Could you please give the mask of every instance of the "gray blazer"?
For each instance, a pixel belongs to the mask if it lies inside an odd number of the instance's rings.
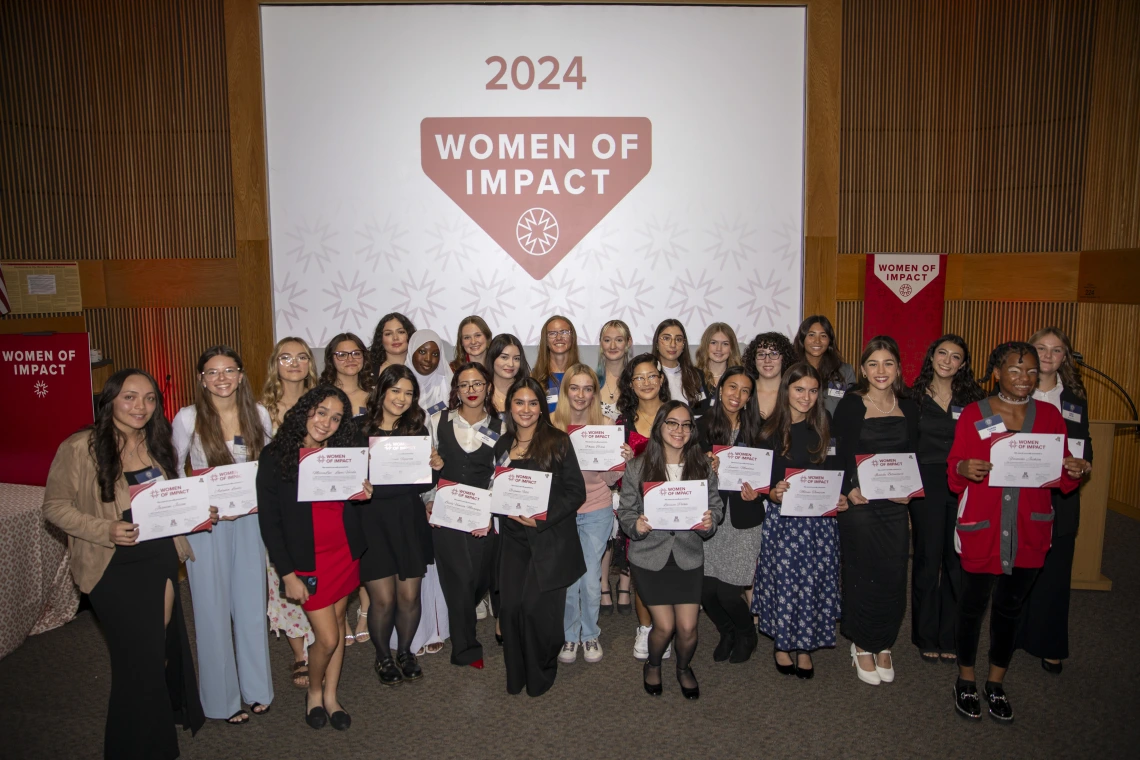
[[[617,515],[622,528],[631,540],[627,557],[631,563],[646,570],[659,570],[664,567],[671,552],[678,567],[687,571],[703,567],[704,555],[703,542],[713,535],[724,517],[723,505],[718,489],[718,481],[716,473],[710,471],[708,479],[708,504],[713,517],[713,528],[707,532],[700,530],[671,531],[654,529],[644,536],[636,531],[636,522],[644,510],[643,498],[640,485],[643,459],[639,457],[628,462],[625,472]]]

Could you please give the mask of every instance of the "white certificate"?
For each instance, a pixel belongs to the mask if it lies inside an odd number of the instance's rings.
[[[185,534],[209,528],[211,523],[209,490],[204,476],[192,476],[174,480],[157,480],[142,484],[130,486],[132,521],[139,526],[138,541],[143,541]]]
[[[432,445],[430,436],[393,436],[391,437],[370,437],[369,442],[369,481],[374,485],[428,484],[432,483],[432,473],[430,463]]]
[[[1069,450],[1072,456],[1078,459],[1084,459],[1085,439],[1068,438],[1068,444]]]
[[[547,472],[507,467],[496,467],[492,490],[490,509],[492,513],[509,516],[519,516],[537,519],[545,519],[548,509],[551,485],[551,474]]]
[[[845,473],[841,470],[807,470],[795,468],[789,468],[782,479],[790,484],[783,495],[780,510],[781,516],[816,517],[833,516],[837,514],[837,507],[841,493]]]
[[[626,463],[620,451],[625,442],[623,425],[587,425],[585,426],[569,426],[568,431],[581,471],[624,471]]]
[[[218,508],[219,517],[238,517],[257,513],[256,477],[258,465],[256,461],[207,468],[193,472],[193,476],[204,476],[208,485],[210,505]]]
[[[856,455],[859,488],[863,497],[869,500],[882,499],[915,498],[924,496],[923,488],[916,455],[911,453],[897,453],[872,455],[864,454]]]
[[[1064,454],[1065,436],[1058,434],[1032,434],[1019,433],[996,439],[991,445],[990,458],[993,467],[989,474],[989,485],[997,488],[1014,487],[1036,488],[1059,486]]]
[[[718,473],[718,489],[725,491],[741,491],[742,483],[747,483],[757,492],[768,493],[770,488],[773,454],[772,450],[737,446],[729,446],[713,445],[713,454],[719,458]]]
[[[438,484],[432,509],[430,523],[435,526],[449,528],[470,533],[475,530],[486,528],[490,525],[491,509],[491,491],[452,482],[442,478]]]
[[[701,529],[704,513],[709,510],[708,493],[708,483],[704,480],[648,482],[643,484],[643,495],[644,513],[652,530],[690,530]]]
[[[302,448],[299,453],[300,459],[298,471],[298,502],[326,501],[336,501],[367,498],[363,491],[363,482],[368,478],[368,448]]]

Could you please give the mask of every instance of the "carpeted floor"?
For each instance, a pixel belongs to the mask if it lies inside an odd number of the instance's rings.
[[[1072,655],[1060,677],[1048,675],[1024,652],[1016,655],[1006,686],[1017,715],[1015,724],[967,723],[952,712],[953,666],[924,664],[909,641],[909,618],[895,648],[897,682],[872,688],[856,681],[842,638],[838,649],[816,653],[816,679],[807,681],[779,676],[772,666],[770,641],[763,639],[754,659],[742,665],[714,664],[710,658],[716,631],[702,618],[701,642],[694,664],[703,694],[697,703],[683,701],[667,666],[664,696],[655,700],[642,692],[640,665],[631,656],[635,622],[631,616],[607,616],[602,619],[604,661],[560,667],[556,686],[541,699],[506,695],[501,650],[493,644],[493,620],[482,621],[479,634],[489,649],[485,671],[450,666],[445,652],[423,658],[424,681],[385,690],[372,675],[372,644],[349,648],[340,693],[355,722],[349,732],[313,731],[302,722],[303,693],[289,684],[290,649],[284,640],[271,639],[277,697],[269,714],[240,727],[209,720],[196,737],[180,735],[183,758],[417,758],[548,757],[552,758],[835,757],[991,757],[995,758],[1136,757],[1140,743],[1140,720],[1135,716],[1140,693],[1140,662],[1127,643],[1140,627],[1140,524],[1110,512],[1105,537],[1104,573],[1115,582],[1111,593],[1075,592],[1072,607]],[[107,650],[90,611],[63,628],[32,638],[0,664],[0,758],[100,758],[109,678]]]

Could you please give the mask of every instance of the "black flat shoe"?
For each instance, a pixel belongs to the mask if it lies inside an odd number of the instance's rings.
[[[954,689],[955,703],[956,712],[965,718],[972,720],[980,720],[982,716],[980,700],[975,684],[971,682],[963,682],[960,678]]]
[[[643,667],[643,685],[646,693],[652,696],[661,696],[663,692],[663,688],[662,683],[652,684],[645,680],[648,670],[651,666],[647,663]]]
[[[325,726],[328,721],[328,714],[323,706],[318,706],[311,709],[308,708],[308,698],[306,694],[305,707],[305,721],[312,729],[319,729]]]
[[[773,658],[776,669],[781,675],[790,676],[796,674],[796,667],[793,659],[792,663],[785,665],[781,664],[776,658],[778,650],[773,649]],[[790,653],[786,653],[791,657]]]
[[[328,718],[330,726],[339,731],[346,731],[351,725],[351,717],[344,709],[333,712]]]
[[[628,590],[618,590],[618,602],[616,605],[616,609],[619,614],[626,615],[630,614],[632,611],[632,602],[628,601],[624,604],[620,602],[621,596],[623,594],[630,598],[631,592]]]
[[[691,688],[687,688],[682,681],[682,675],[687,672],[696,682],[695,674],[690,667],[683,671],[678,669],[677,674],[678,682],[680,686],[683,697],[688,700],[695,700],[699,699],[700,695],[699,685]]]
[[[713,658],[714,662],[723,662],[728,660],[733,651],[736,640],[734,631],[730,629],[720,633],[720,639],[713,652]]]
[[[387,686],[398,686],[403,682],[404,678],[399,668],[390,656],[376,662],[374,667],[381,684]]]
[[[414,681],[423,677],[423,673],[415,655],[410,652],[398,653],[397,658],[404,680],[409,681]]]
[[[1008,699],[1004,692],[1004,690],[1000,684],[991,686],[988,683],[985,689],[985,693],[989,706],[989,713],[991,718],[1000,723],[1005,724],[1013,723],[1013,711]]]
[[[797,678],[804,680],[809,680],[813,678],[814,674],[814,666],[809,668],[801,668],[798,663],[798,653],[797,656],[794,660],[796,670],[795,674]],[[804,653],[808,658],[811,661],[810,653]]]
[[[758,644],[758,634],[754,631],[750,629],[747,633],[741,633],[736,635],[736,639],[729,660],[730,663],[737,664],[748,661]]]
[[[1057,675],[1061,673],[1063,669],[1063,662],[1052,663],[1048,662],[1045,658],[1041,658],[1041,667],[1047,672],[1054,675]]]
[[[601,596],[603,599],[608,598],[610,603],[599,603],[599,607],[600,613],[603,613],[611,615],[615,613],[615,607],[612,596],[611,590],[601,591]]]

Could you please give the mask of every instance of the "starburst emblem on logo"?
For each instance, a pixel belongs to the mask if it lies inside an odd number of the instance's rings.
[[[559,230],[557,221],[553,214],[543,208],[531,208],[524,212],[517,223],[516,230],[517,239],[520,245],[526,253],[537,256],[544,255],[554,248],[559,236]]]
[[[908,284],[903,283],[899,288],[899,293],[903,298],[909,297],[912,293],[912,287]]]
[[[36,395],[41,399],[45,397],[48,393],[48,387],[45,381],[39,381],[35,383],[33,390]]]

